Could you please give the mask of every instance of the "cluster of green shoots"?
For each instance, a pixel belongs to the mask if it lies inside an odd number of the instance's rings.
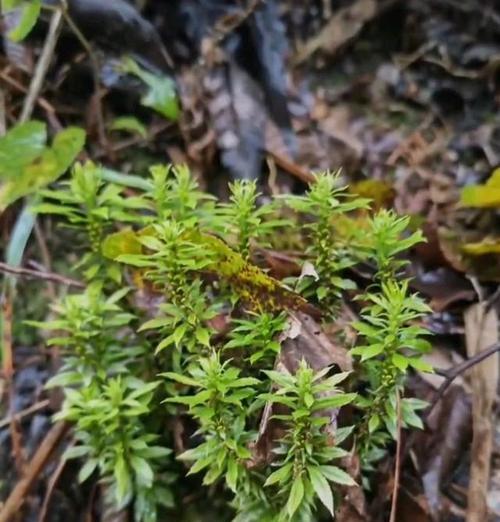
[[[204,515],[208,504],[219,518],[240,521],[311,521],[331,518],[348,487],[359,487],[360,477],[349,476],[344,464],[357,452],[366,470],[372,469],[402,427],[422,425],[416,412],[423,403],[403,397],[405,380],[410,370],[430,370],[420,358],[428,346],[419,322],[428,310],[401,276],[402,253],[422,239],[419,233],[407,234],[408,220],[385,211],[370,215],[368,201],[347,195],[334,174],[320,174],[305,195],[282,198],[259,205],[260,195],[254,182],[239,181],[230,186],[230,200],[225,204],[202,192],[185,167],[153,167],[144,192],[104,181],[101,168],[89,163],[75,166],[70,180],[46,191],[37,211],[63,216],[63,225],[76,229],[86,250],[77,269],[87,283],[84,292],[67,296],[54,306],[58,318],[43,326],[55,332],[50,342],[65,350],[64,366],[48,385],[64,387],[65,401],[57,417],[73,423],[76,443],[65,455],[82,460],[80,480],[99,477],[105,493],[118,509],[132,510],[136,522],[153,522],[183,512],[187,487],[192,489]],[[279,359],[291,312],[286,298],[280,303],[279,291],[267,296],[265,287],[276,288],[257,254],[272,247],[275,235],[293,234],[304,240],[308,276],[286,281],[322,312],[325,322],[335,320],[345,298],[362,302],[359,320],[353,324],[359,340],[350,352],[357,359],[353,372],[335,372],[335,367],[312,368],[307,352],[293,369]],[[356,291],[354,268],[360,263],[373,268],[374,278],[363,294]],[[247,276],[258,269],[260,302],[247,301],[249,287],[258,284]],[[284,206],[296,211],[295,221],[282,219]],[[349,427],[341,413],[348,404],[351,411]],[[293,293],[289,286],[277,283],[283,293]]]

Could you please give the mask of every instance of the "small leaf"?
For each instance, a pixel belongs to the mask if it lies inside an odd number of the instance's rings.
[[[391,360],[394,365],[400,370],[404,372],[407,368],[409,363],[407,358],[400,354],[396,353],[394,355],[393,353]]]
[[[132,455],[130,458],[130,462],[133,469],[135,471],[138,483],[143,487],[150,488],[153,482],[154,474],[152,469],[148,462],[143,458]]]
[[[167,372],[160,374],[163,376],[167,378],[188,386],[197,387],[199,387],[199,383],[195,380],[187,376],[171,372]]]
[[[278,482],[282,483],[286,481],[291,474],[293,467],[293,463],[288,463],[278,469],[269,475],[264,485],[265,486],[269,486]]]
[[[205,328],[200,327],[196,329],[195,334],[196,338],[200,344],[201,344],[205,346],[210,346],[210,335],[209,331]]]
[[[79,458],[84,456],[91,452],[91,448],[88,446],[84,446],[80,445],[82,446],[74,446],[69,448],[64,451],[63,456],[64,459],[70,459]]]
[[[368,424],[368,428],[370,434],[377,430],[381,423],[380,421],[380,417],[375,414],[370,417]]]
[[[136,117],[130,116],[123,116],[115,119],[112,123],[110,127],[111,130],[117,130],[134,132],[138,134],[143,138],[147,138],[147,131],[145,126]]]
[[[78,476],[78,480],[81,484],[83,482],[92,475],[98,464],[98,463],[97,459],[91,458],[86,461],[84,465],[80,470]]]
[[[141,102],[144,106],[152,108],[167,118],[173,120],[177,120],[179,116],[180,111],[176,93],[174,82],[170,77],[155,75],[140,68],[138,64],[133,60],[129,58],[124,61],[123,66],[124,71],[133,74],[142,80],[148,88],[146,94],[141,98]]]
[[[229,488],[235,493],[237,493],[237,488],[238,476],[239,468],[238,463],[235,458],[230,458],[228,461],[226,477],[226,482]]]

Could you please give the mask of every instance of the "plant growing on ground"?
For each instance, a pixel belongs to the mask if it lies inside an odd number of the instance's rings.
[[[316,373],[302,360],[295,375],[289,375],[276,371],[264,371],[270,380],[277,388],[277,392],[264,394],[260,397],[274,404],[281,404],[289,409],[289,413],[273,416],[284,422],[286,427],[285,435],[275,451],[279,458],[276,464],[277,470],[270,474],[265,483],[265,487],[278,486],[278,494],[283,500],[278,520],[289,520],[294,518],[297,513],[298,520],[311,520],[317,498],[326,507],[333,517],[334,511],[334,502],[331,484],[354,485],[354,481],[345,471],[330,463],[334,460],[346,456],[347,452],[338,446],[350,431],[350,429],[336,430],[334,444],[327,431],[333,421],[334,410],[351,402],[357,394],[349,393],[342,393],[337,386],[347,377],[348,373],[340,373],[327,378],[328,368]]]
[[[280,314],[276,316],[272,314],[264,312],[259,314],[250,312],[248,319],[234,319],[233,324],[237,325],[229,332],[230,340],[225,344],[224,349],[245,349],[248,353],[248,360],[252,365],[259,361],[263,360],[269,364],[275,359],[280,350],[280,343],[278,339],[279,334],[285,329],[287,323],[285,314]]]
[[[148,348],[135,339],[137,344],[130,344],[130,332],[123,331],[135,317],[125,311],[117,304],[130,289],[124,288],[107,297],[103,292],[101,283],[93,282],[82,294],[68,296],[54,309],[58,316],[56,320],[36,325],[59,333],[47,342],[63,347],[65,354],[64,365],[59,374],[49,381],[48,387],[64,386],[65,399],[61,410],[54,418],[74,422],[77,444],[66,451],[66,458],[85,457],[85,465],[80,469],[79,480],[84,482],[97,470],[107,486],[106,493],[118,508],[122,508],[133,500],[137,521],[155,522],[158,506],[173,507],[173,498],[169,486],[171,475],[165,472],[165,457],[172,453],[169,449],[157,444],[159,435],[148,428],[148,419],[154,410],[153,399],[159,381],[145,382],[136,376],[148,357]]]
[[[308,242],[307,254],[319,281],[303,278],[298,288],[332,317],[344,289],[354,289],[345,272],[361,260],[376,267],[373,283],[358,297],[364,304],[359,321],[353,323],[360,340],[351,352],[359,361],[346,384],[347,373],[330,374],[333,368],[311,369],[303,359],[293,373],[281,353],[280,337],[288,325],[290,311],[304,310],[307,300],[281,285],[253,263],[252,246],[266,244],[276,226],[293,228],[275,216],[275,204],[259,207],[255,183],[235,182],[229,204],[221,204],[202,192],[185,167],[152,167],[150,180],[134,180],[134,187],[144,187],[144,193],[125,199],[123,188],[105,182],[100,169],[89,163],[75,168],[71,180],[45,193],[47,199],[39,208],[66,218],[70,225],[87,232],[89,252],[82,263],[89,281],[84,292],[65,297],[55,309],[59,317],[47,326],[63,333],[51,341],[66,349],[64,367],[50,384],[64,386],[66,400],[58,418],[74,422],[77,445],[68,456],[85,458],[80,478],[99,473],[117,507],[133,504],[136,521],[154,521],[164,507],[172,508],[184,485],[172,482],[171,470],[177,465],[168,456],[171,438],[184,450],[178,457],[189,465],[190,482],[200,479],[208,488],[206,495],[222,499],[231,491],[234,496],[220,516],[227,519],[229,509],[237,522],[311,522],[334,512],[334,501],[341,489],[356,483],[337,463],[350,454],[347,436],[352,433],[364,467],[369,469],[395,436],[399,409],[403,426],[421,426],[417,412],[423,403],[402,396],[409,369],[428,370],[420,355],[427,349],[424,329],[418,324],[428,309],[399,274],[406,263],[398,255],[422,239],[418,233],[404,236],[408,221],[383,210],[368,220],[366,200],[348,197],[334,174],[322,173],[304,196],[289,197],[287,202],[305,218],[305,226],[297,222]],[[278,424],[266,458],[256,456],[263,425],[270,422]],[[352,405],[352,428],[342,427],[342,407]],[[139,293],[156,303],[145,311],[135,302]],[[122,277],[133,286],[109,292]],[[356,214],[363,213],[363,225],[356,231]],[[339,224],[347,219],[350,227],[346,235]],[[180,428],[173,437],[173,424]]]
[[[308,296],[315,295],[319,301],[323,303],[333,312],[335,308],[342,291],[355,288],[354,282],[343,276],[342,272],[356,264],[357,254],[352,245],[345,243],[334,227],[336,219],[352,211],[367,208],[369,200],[354,198],[347,193],[345,187],[338,187],[338,174],[324,173],[317,175],[315,181],[304,196],[287,196],[286,201],[294,209],[310,217],[312,221],[304,225],[304,229],[308,236],[306,252],[311,258],[317,277],[317,281],[313,278],[303,278],[300,288]]]
[[[115,377],[100,383],[96,381],[91,382],[89,386],[78,389],[66,388],[65,393],[65,402],[56,419],[74,422],[77,444],[66,451],[65,458],[85,457],[85,465],[80,469],[79,480],[83,483],[96,469],[107,486],[107,495],[112,497],[112,503],[120,510],[134,499],[136,520],[148,522],[157,520],[157,509],[160,505],[170,509],[174,504],[172,492],[169,486],[173,478],[171,474],[165,471],[165,458],[171,453],[170,449],[157,445],[158,435],[149,431],[143,418],[151,414],[151,402],[158,382],[146,383],[136,378],[128,377]]]
[[[229,488],[234,492],[238,491],[243,483],[248,482],[247,471],[243,463],[252,456],[246,444],[253,438],[253,431],[246,429],[246,411],[255,399],[260,382],[254,377],[240,377],[241,370],[230,365],[230,360],[221,363],[218,353],[213,353],[210,357],[200,359],[199,364],[188,368],[189,375],[168,372],[164,374],[166,378],[195,389],[196,393],[192,395],[168,398],[166,402],[172,402],[188,405],[190,414],[200,423],[198,433],[203,434],[204,442],[198,446],[183,453],[179,458],[188,461],[194,461],[189,473],[196,473],[202,470],[206,470],[203,481],[204,485],[210,485],[223,475]]]
[[[272,218],[276,211],[275,205],[269,204],[263,204],[257,207],[257,200],[261,194],[257,192],[256,181],[239,180],[229,185],[230,193],[230,202],[219,206],[218,214],[221,220],[220,227],[224,236],[234,237],[234,249],[241,254],[245,260],[249,259],[252,242],[258,241],[261,245],[265,245],[273,231],[277,228],[284,225],[286,221]]]
[[[429,332],[417,324],[431,310],[417,295],[410,293],[408,280],[396,278],[407,261],[396,258],[399,253],[422,241],[421,233],[417,232],[401,238],[408,225],[408,218],[399,218],[392,212],[382,211],[371,219],[370,236],[372,242],[366,246],[371,250],[369,257],[377,263],[375,282],[361,298],[367,302],[361,313],[360,321],[356,321],[353,325],[363,339],[363,343],[351,350],[352,354],[360,357],[361,366],[368,384],[368,391],[357,403],[364,409],[358,436],[363,465],[368,468],[385,453],[383,449],[391,439],[397,439],[399,409],[402,427],[412,426],[422,428],[422,422],[415,412],[425,406],[424,402],[414,399],[401,397],[409,367],[426,372],[433,370],[420,356],[431,347],[425,337]]]
[[[125,188],[112,184],[106,184],[103,179],[102,169],[87,161],[84,165],[78,163],[74,166],[71,180],[61,182],[58,189],[46,190],[41,192],[46,201],[35,208],[36,212],[62,215],[67,221],[66,226],[75,230],[84,232],[88,252],[83,255],[77,266],[85,269],[83,273],[88,280],[99,278],[108,278],[120,284],[122,274],[119,266],[105,258],[102,253],[102,242],[105,236],[118,221],[128,223],[140,220],[134,211],[143,207],[143,202],[141,198],[133,197],[123,197],[122,193]]]

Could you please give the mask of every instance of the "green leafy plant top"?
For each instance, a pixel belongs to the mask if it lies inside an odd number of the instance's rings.
[[[136,179],[87,163],[75,165],[70,178],[43,192],[44,200],[37,209],[62,217],[86,250],[76,270],[82,270],[88,286],[83,292],[66,296],[53,308],[58,317],[44,326],[57,332],[50,342],[65,349],[64,367],[48,386],[63,386],[66,400],[58,417],[73,422],[77,444],[67,455],[84,460],[80,479],[99,475],[116,507],[133,509],[137,522],[156,522],[181,511],[185,484],[210,486],[199,490],[200,501],[219,506],[222,519],[232,518],[238,522],[309,522],[331,518],[346,488],[368,486],[376,463],[401,428],[422,427],[418,412],[425,403],[404,395],[408,372],[432,370],[421,357],[429,348],[422,322],[429,310],[404,279],[405,253],[422,239],[420,232],[408,233],[408,219],[383,210],[370,215],[367,201],[349,195],[338,183],[338,175],[320,173],[306,194],[265,202],[254,183],[243,181],[232,184],[230,201],[223,204],[201,191],[186,167],[152,166],[150,179]],[[337,373],[330,367],[312,368],[305,363],[308,347],[289,323],[288,312],[298,310],[330,320],[340,311],[344,299],[358,299],[360,315],[350,326],[359,334],[351,352],[355,362],[352,373]],[[303,273],[294,290],[267,274],[260,257],[279,235],[290,233],[304,240]],[[352,271],[359,262],[373,275],[362,293],[351,281]],[[282,339],[297,339],[295,345],[305,351],[292,369],[282,345]],[[360,455],[364,476],[352,478],[344,468],[346,460]],[[43,145],[42,129],[34,125],[33,158]],[[176,460],[170,456],[170,447],[178,448]],[[347,405],[350,411],[348,427],[344,415]],[[269,449],[262,456],[263,438]],[[173,481],[175,475],[189,478]]]

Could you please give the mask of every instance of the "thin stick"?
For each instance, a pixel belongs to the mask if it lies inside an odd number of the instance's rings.
[[[0,272],[8,273],[17,276],[24,276],[58,283],[79,288],[83,288],[85,287],[84,283],[55,273],[39,271],[21,267],[15,267],[3,262],[0,262]]]
[[[436,405],[440,400],[450,385],[452,384],[453,380],[473,366],[481,362],[495,353],[500,350],[500,341],[479,353],[447,371],[442,373],[445,377],[445,379],[437,391],[433,400],[423,416],[423,421],[426,423],[430,415]]]
[[[0,512],[0,522],[10,522],[18,514],[27,494],[33,485],[39,475],[50,459],[54,451],[69,429],[69,424],[65,422],[57,422],[47,434],[33,456],[25,475],[16,485],[5,502]]]
[[[401,438],[402,434],[401,409],[401,399],[398,390],[397,395],[397,430],[396,453],[393,490],[392,495],[390,518],[388,522],[396,522],[397,502],[399,489],[400,479],[401,457]]]
[[[308,184],[314,182],[315,178],[313,174],[309,171],[286,157],[274,151],[267,149],[267,154],[272,157],[275,162],[279,167],[288,172],[300,180],[304,183]]]
[[[61,476],[64,470],[67,461],[63,458],[61,458],[48,483],[46,492],[40,512],[38,518],[38,522],[45,522],[47,517],[48,511],[55,487]],[[74,441],[68,445],[68,449],[69,448],[74,446]]]
[[[0,71],[0,77],[4,82],[12,87],[18,91],[23,93],[27,93],[28,89],[23,85],[16,80],[7,75],[4,71]],[[56,112],[54,107],[43,97],[38,97],[37,104],[48,113],[52,115]]]
[[[63,15],[61,10],[57,8],[52,15],[48,32],[41,55],[37,63],[34,75],[30,84],[29,90],[24,102],[23,108],[19,120],[20,123],[26,122],[31,116],[37,99],[40,92],[53,55],[59,34],[62,27]]]
[[[50,403],[49,399],[47,399],[36,403],[29,407],[14,414],[10,415],[6,417],[0,421],[0,429],[3,429],[13,421],[19,421],[30,415],[46,408]]]

